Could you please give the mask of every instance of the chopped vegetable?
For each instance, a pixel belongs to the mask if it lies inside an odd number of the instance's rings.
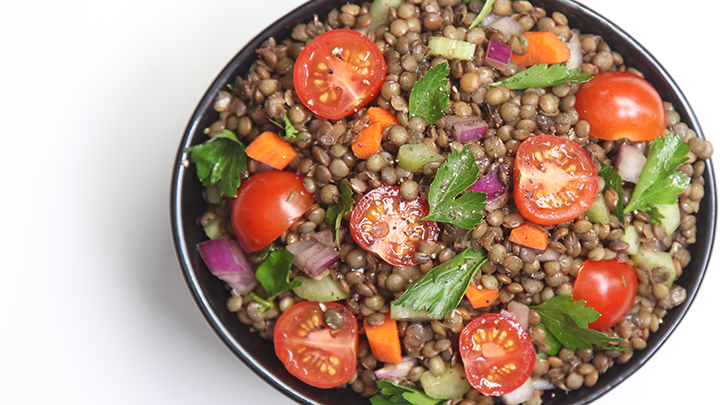
[[[466,117],[460,117],[453,115],[446,119],[446,125],[450,126],[453,137],[460,142],[467,142],[478,139],[484,138],[487,132],[488,124],[480,117],[473,115]]]
[[[309,276],[313,278],[321,278],[327,274],[327,269],[339,259],[339,253],[333,248],[328,247],[314,239],[309,239],[287,245],[287,249],[295,255],[295,259],[294,264]]]
[[[221,225],[225,220],[225,218],[219,216],[215,216],[209,220],[204,226],[203,229],[208,239],[215,239],[223,237],[223,233]]]
[[[331,248],[337,246],[336,239],[341,241],[345,234],[345,228],[339,228],[337,235],[334,235],[334,229],[327,228],[321,231],[316,232],[311,235],[314,239],[326,246],[331,247]]]
[[[547,328],[544,324],[541,323],[533,327],[544,330],[546,333],[546,337],[544,343],[548,345],[549,349],[545,353],[550,356],[556,356],[563,346]]]
[[[556,64],[548,66],[547,64],[540,64],[531,67],[508,78],[491,83],[489,87],[494,87],[503,85],[512,90],[516,90],[539,87],[548,87],[560,84],[569,83],[582,83],[591,80],[593,76],[578,69],[569,69],[565,66],[561,64]]]
[[[278,170],[284,169],[295,157],[297,153],[290,144],[285,141],[276,133],[270,131],[266,131],[256,137],[246,149],[247,156],[266,164]]]
[[[514,19],[508,16],[504,16],[496,19],[483,27],[487,29],[495,30],[501,33],[506,41],[510,41],[512,36],[521,34],[525,32],[521,25]],[[497,15],[490,15],[493,16],[497,17]],[[485,24],[485,21],[482,22]]]
[[[510,234],[508,240],[514,243],[524,246],[540,250],[543,250],[547,248],[549,241],[547,230],[538,227],[529,223],[524,223],[512,229]]]
[[[386,320],[382,325],[375,327],[370,326],[368,322],[368,317],[365,318],[364,323],[365,333],[374,358],[380,362],[397,364],[401,362],[402,353],[401,352],[401,346],[398,331],[397,322],[390,317],[390,314],[385,314]]]
[[[198,250],[203,260],[212,274],[224,281],[240,295],[248,294],[252,290],[259,284],[249,260],[236,241],[226,237],[223,237],[203,242],[197,245]]]
[[[504,70],[508,67],[512,54],[512,47],[494,39],[490,39],[485,57],[485,64],[500,70]]]
[[[252,298],[264,305],[258,310],[262,313],[275,307],[273,302],[276,297],[282,292],[296,288],[302,284],[301,280],[294,280],[291,284],[289,279],[291,266],[293,262],[294,255],[286,249],[279,249],[271,252],[265,260],[261,263],[256,272],[257,279],[265,290],[268,295],[268,299],[263,299],[251,292]]]
[[[610,223],[610,213],[602,193],[599,193],[594,201],[585,213],[587,220],[593,223],[598,223],[606,225]],[[607,188],[607,181],[606,186]]]
[[[659,204],[654,206],[658,213],[660,218],[659,222],[664,231],[668,235],[672,235],[679,226],[681,221],[681,217],[680,208],[678,204]]]
[[[458,363],[453,366],[446,364],[445,371],[441,376],[436,376],[429,371],[424,372],[420,378],[420,382],[426,395],[432,398],[439,399],[449,399],[462,397],[472,388],[467,378],[463,365]]]
[[[352,189],[347,184],[341,183],[338,185],[339,193],[339,198],[337,203],[329,206],[326,211],[326,224],[330,230],[334,230],[336,244],[339,249],[341,238],[341,229],[340,227],[342,218],[347,212],[351,212],[355,202],[352,197],[353,193]]]
[[[626,242],[629,246],[626,251],[628,255],[633,255],[637,254],[640,245],[639,238],[639,234],[634,226],[628,226],[624,229],[624,233],[620,240]]]
[[[622,179],[612,168],[600,161],[598,161],[602,170],[597,174],[605,180],[605,186],[603,193],[610,189],[614,190],[618,197],[616,208],[609,212],[622,221],[624,217],[623,206],[623,198]],[[600,197],[602,197],[601,193]],[[603,202],[604,204],[604,197]]]
[[[372,155],[379,151],[382,140],[382,134],[383,128],[380,123],[375,123],[366,127],[361,130],[357,139],[351,145],[354,155],[359,159],[367,159]]]
[[[441,56],[451,60],[472,60],[475,54],[476,45],[465,41],[447,38],[448,37],[433,36],[428,39],[429,54],[432,56]]]
[[[470,191],[481,192],[486,194],[485,209],[489,212],[500,208],[508,198],[508,192],[507,187],[501,180],[496,169],[484,175],[483,177],[467,189]]]
[[[534,31],[530,32],[525,32],[523,35],[528,44],[527,51],[522,55],[513,54],[512,59],[517,65],[524,66],[529,66],[543,64],[554,64],[566,62],[570,58],[570,54],[566,45],[559,39],[557,35],[549,31]]]
[[[477,287],[471,284],[470,284],[466,290],[465,295],[468,300],[474,308],[482,308],[487,307],[493,304],[495,300],[499,297],[498,289],[492,289],[494,290],[487,289],[481,286]]]
[[[620,147],[616,156],[615,163],[615,167],[618,174],[622,180],[633,183],[637,183],[641,173],[647,161],[647,159],[640,149],[630,144],[623,144]]]
[[[484,2],[483,7],[480,12],[475,19],[468,28],[468,30],[475,27],[479,26],[483,19],[489,15],[492,11],[495,0],[488,0]]]
[[[421,391],[411,388],[386,380],[379,380],[376,385],[381,389],[380,393],[370,398],[371,405],[435,405],[445,401],[431,398]]]
[[[533,378],[528,378],[521,386],[514,390],[508,393],[501,396],[503,404],[508,405],[518,405],[523,403],[529,400],[534,396],[536,391],[533,385]]]
[[[398,162],[398,166],[404,169],[412,172],[421,173],[425,164],[432,162],[444,163],[445,159],[442,155],[438,153],[423,143],[419,143],[417,144],[404,144],[399,149],[396,158]]]
[[[427,125],[434,124],[444,116],[444,110],[449,107],[449,100],[450,90],[448,86],[449,81],[447,77],[450,72],[449,64],[445,63],[441,63],[430,69],[415,84],[409,96],[409,114],[410,118],[417,117],[422,117]]]
[[[409,374],[410,370],[418,364],[418,362],[416,358],[409,356],[402,356],[400,363],[395,364],[393,363],[387,363],[381,368],[375,371],[375,375],[379,380],[388,379],[397,379],[405,377]]]
[[[477,181],[479,170],[475,162],[475,157],[469,147],[464,147],[461,153],[455,150],[448,156],[448,160],[438,169],[435,177],[430,186],[428,200],[430,211],[422,220],[427,222],[428,220],[452,223],[464,229],[472,229],[483,220],[484,216],[482,210],[485,206],[486,194],[466,190]]]
[[[380,124],[384,128],[390,126],[399,124],[398,118],[389,111],[379,107],[368,107],[367,114],[371,123],[376,123]]]
[[[183,151],[190,154],[190,161],[196,164],[198,178],[204,186],[218,185],[220,193],[229,197],[235,197],[240,184],[240,174],[247,171],[247,156],[244,146],[231,130],[222,130],[204,143],[187,148]]]
[[[658,252],[650,250],[644,247],[641,243],[636,254],[631,255],[631,259],[637,264],[643,263],[648,269],[652,270],[656,268],[663,268],[667,271],[669,276],[667,280],[661,282],[670,289],[677,275],[674,263],[671,255],[667,252]]]
[[[397,7],[404,2],[401,0],[374,0],[370,6],[369,11],[372,16],[372,21],[369,28],[374,28],[383,25],[389,24],[388,13],[390,7]]]
[[[411,306],[414,311],[427,309],[431,315],[445,315],[457,307],[479,267],[488,259],[485,251],[478,251],[468,248],[461,252],[451,259],[435,267],[419,280],[407,289],[395,303],[401,306]]]
[[[293,280],[299,280],[302,284],[293,288],[293,292],[299,297],[305,300],[319,302],[328,302],[337,301],[349,298],[351,296],[343,291],[338,282],[330,275],[326,275],[320,279],[311,278],[300,275]]]
[[[390,305],[390,312],[391,318],[397,321],[419,322],[423,322],[442,319],[442,315],[431,315],[426,309],[414,310],[411,305],[405,306],[401,306],[394,302]]]

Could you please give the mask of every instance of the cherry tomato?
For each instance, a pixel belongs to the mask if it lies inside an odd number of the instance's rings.
[[[383,186],[368,192],[355,206],[351,214],[350,223],[350,232],[356,243],[366,250],[375,254],[393,266],[406,267],[412,266],[417,264],[413,259],[418,243],[422,240],[437,240],[439,229],[436,221],[418,221],[429,212],[429,206],[422,198],[418,197],[414,200],[406,200],[399,197],[399,186]]]
[[[236,236],[241,247],[247,252],[252,252],[262,249],[278,237],[294,223],[296,219],[303,215],[310,206],[315,201],[313,195],[307,192],[303,185],[303,177],[292,172],[269,170],[254,174],[241,185],[231,207],[231,218]]]
[[[586,260],[580,269],[573,290],[572,300],[586,300],[586,306],[594,308],[601,315],[598,319],[587,326],[592,329],[602,330],[616,325],[628,312],[632,306],[637,292],[638,283],[634,267],[630,264],[616,260],[608,260],[596,261]]]
[[[307,384],[321,388],[331,388],[347,382],[355,373],[358,342],[358,326],[355,316],[344,306],[334,302],[321,303],[305,301],[294,305],[279,318],[274,328],[274,343],[276,354],[291,374]],[[335,329],[328,326],[324,320],[325,311],[336,311],[333,315]]]
[[[491,313],[480,316],[472,321],[462,330],[459,341],[459,348],[469,382],[476,389],[486,395],[499,396],[513,391],[526,382],[535,367],[536,355],[531,340],[528,335],[519,323],[505,315],[497,313]]]
[[[327,32],[312,40],[301,52],[294,65],[294,85],[296,93],[305,106],[321,117],[331,119],[338,119],[351,115],[374,99],[379,92],[386,76],[387,67],[383,54],[371,40],[361,33],[348,29],[335,29]]]
[[[555,225],[575,218],[588,209],[597,196],[598,185],[597,170],[594,162],[590,155],[575,142],[558,136],[548,135],[539,135],[523,141],[517,151],[514,163],[514,200],[520,214],[529,221],[542,225]]]
[[[587,121],[590,125],[590,135],[605,140],[615,140],[626,138],[632,141],[645,141],[655,139],[664,132],[666,125],[666,119],[663,101],[653,86],[645,80],[636,75],[625,72],[607,72],[596,75],[591,81],[582,84],[579,90],[575,95],[576,101],[574,106],[579,115],[580,119]]]

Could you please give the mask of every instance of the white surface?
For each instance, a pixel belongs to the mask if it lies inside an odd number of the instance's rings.
[[[255,34],[302,1],[188,0],[64,1],[39,0],[0,3],[0,133],[2,137],[2,278],[0,297],[0,403],[9,404],[288,404],[292,403],[259,379],[227,350],[204,321],[186,288],[172,247],[169,220],[169,188],[175,152],[188,119],[209,84],[229,59]],[[717,63],[715,17],[708,4],[699,0],[640,2],[621,0],[586,0],[586,4],[625,29],[655,55],[674,77],[694,108],[707,136],[718,146],[718,67],[704,73],[702,68]],[[685,403],[688,398],[716,399],[716,380],[706,366],[720,363],[717,345],[718,272],[711,268],[691,311],[659,353],[625,383],[598,401],[597,405],[637,403]],[[712,268],[720,260],[716,251]]]

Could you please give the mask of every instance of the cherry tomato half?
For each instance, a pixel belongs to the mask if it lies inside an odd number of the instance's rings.
[[[405,200],[399,197],[399,186],[383,186],[368,192],[355,206],[351,214],[350,225],[350,232],[356,243],[366,250],[375,254],[393,266],[406,267],[412,266],[417,264],[413,259],[418,243],[422,240],[437,240],[439,232],[438,224],[434,221],[418,221],[429,212],[429,206],[422,198],[418,197],[414,200]]]
[[[597,196],[598,185],[597,170],[594,162],[590,155],[575,142],[562,137],[550,135],[540,135],[526,139],[519,145],[514,162],[514,200],[520,214],[529,221],[542,225],[552,225],[561,223],[577,217],[588,209]]]
[[[530,376],[535,366],[536,356],[531,340],[520,324],[506,315],[491,313],[480,316],[472,321],[462,330],[459,341],[459,347],[468,380],[472,386],[483,394],[497,396],[509,393],[520,387]]]
[[[572,300],[586,300],[586,306],[594,308],[601,315],[598,319],[587,326],[592,329],[602,330],[616,325],[622,318],[626,316],[632,305],[637,292],[638,283],[634,267],[630,264],[616,260],[608,260],[596,261],[586,260],[580,269],[573,290]]]
[[[662,99],[654,87],[641,77],[627,72],[607,72],[596,75],[591,81],[582,84],[575,95],[576,101],[574,106],[579,115],[580,119],[587,121],[590,125],[590,135],[605,140],[615,140],[626,138],[632,141],[643,141],[655,139],[662,134],[666,126],[665,108]]]
[[[254,174],[241,185],[231,207],[231,218],[236,236],[243,250],[249,253],[262,249],[277,238],[295,222],[315,201],[313,195],[307,192],[303,185],[303,177],[292,172],[269,170]]]
[[[358,342],[358,325],[355,317],[346,307],[334,302],[323,303],[304,301],[293,306],[278,319],[274,331],[274,343],[276,354],[291,374],[307,384],[321,388],[331,388],[347,382],[355,373]],[[328,326],[324,320],[325,311],[336,311],[335,321],[343,326],[335,329]]]
[[[327,32],[312,40],[301,52],[294,65],[294,85],[296,93],[305,106],[321,117],[331,119],[338,119],[351,115],[374,99],[379,92],[386,76],[387,67],[383,54],[371,40],[359,32],[348,29],[335,29]]]

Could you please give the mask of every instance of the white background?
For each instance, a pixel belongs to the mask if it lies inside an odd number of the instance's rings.
[[[0,404],[290,404],[289,400],[265,384],[227,350],[205,322],[187,290],[172,247],[169,219],[169,189],[176,148],[192,111],[217,73],[252,36],[303,1],[194,0],[42,1],[4,1],[0,6],[0,166],[2,191],[0,309]],[[586,4],[628,31],[658,58],[686,93],[708,137],[719,146],[716,11],[700,0],[639,2],[623,0],[586,0]],[[717,398],[716,367],[719,362],[717,314],[720,277],[712,267],[692,308],[675,333],[646,366],[596,404],[682,403],[691,398]],[[720,259],[716,252],[711,267]]]

